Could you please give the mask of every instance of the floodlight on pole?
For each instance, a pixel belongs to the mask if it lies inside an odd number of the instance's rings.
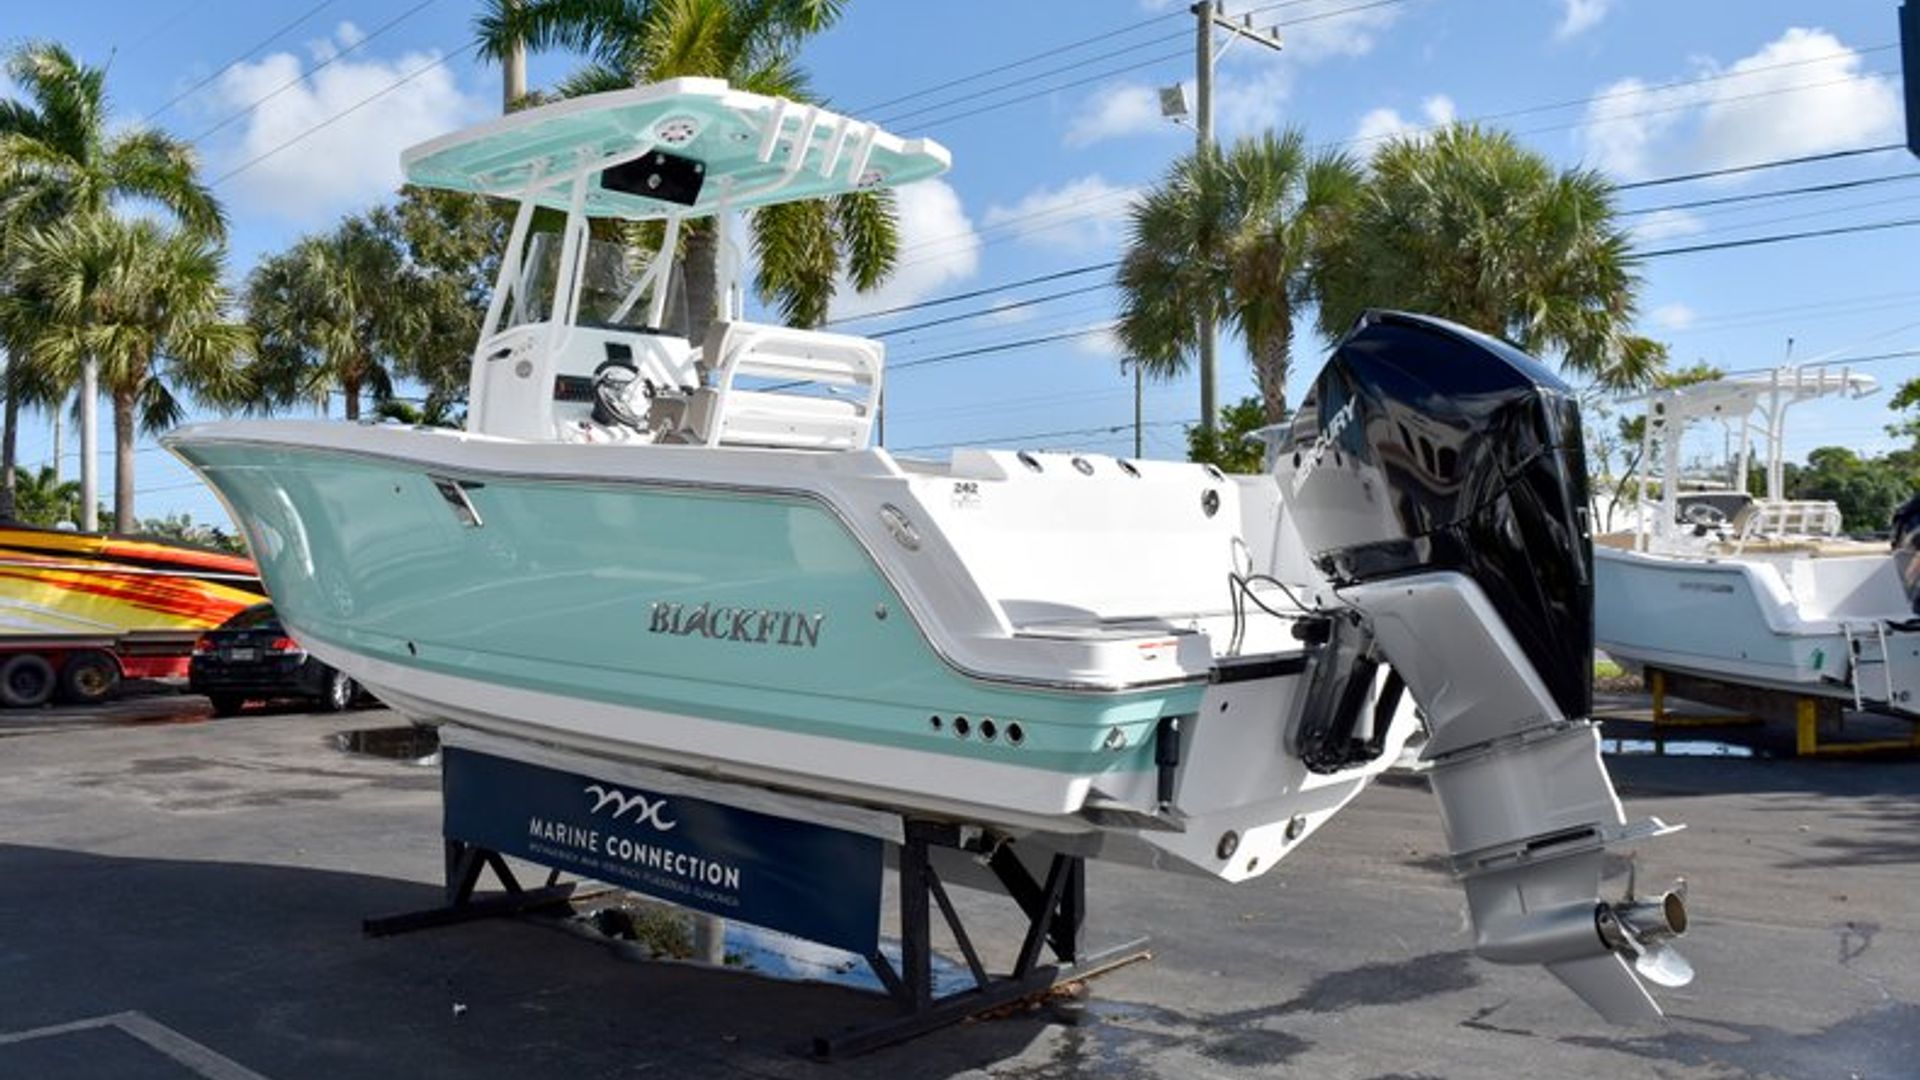
[[[1161,114],[1164,118],[1178,122],[1191,115],[1184,84],[1167,85],[1158,89]]]

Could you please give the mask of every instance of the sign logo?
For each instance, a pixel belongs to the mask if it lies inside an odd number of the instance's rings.
[[[825,615],[820,613],[809,615],[801,612],[726,606],[715,607],[706,603],[691,607],[680,603],[653,601],[650,606],[649,632],[683,637],[700,636],[710,639],[754,644],[817,648]]]
[[[513,760],[452,745],[443,749],[444,834],[447,838],[643,893],[693,909],[776,930],[864,955],[877,950],[885,843],[879,838],[679,794],[668,794],[566,768]]]
[[[665,820],[661,816],[667,805],[665,798],[650,800],[641,793],[626,795],[616,788],[608,788],[596,783],[586,785],[583,792],[596,800],[588,813],[597,814],[609,807],[613,807],[609,817],[617,820],[632,811],[632,822],[648,824],[658,831],[665,832],[673,829],[678,822]]]

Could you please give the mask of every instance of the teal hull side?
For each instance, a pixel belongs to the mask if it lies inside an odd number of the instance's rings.
[[[1028,688],[966,676],[937,656],[871,558],[832,512],[809,497],[472,475],[464,492],[483,524],[467,527],[425,473],[402,464],[343,454],[215,443],[181,447],[241,516],[275,603],[299,632],[341,649],[410,667],[505,686],[733,723],[781,730],[1081,775],[1152,768],[1152,732],[1159,717],[1195,713],[1203,687],[1189,684],[1127,693],[1080,693]],[[979,738],[980,723],[990,717],[1001,734],[993,743]],[[974,734],[957,738],[952,720],[969,717]],[[694,615],[728,612],[726,630]],[[1105,745],[1116,727],[1127,737],[1118,751]],[[1006,734],[1016,723],[1024,736],[1016,747]]]

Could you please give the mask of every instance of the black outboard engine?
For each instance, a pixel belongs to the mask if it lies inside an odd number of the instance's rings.
[[[1478,582],[1517,638],[1567,717],[1590,715],[1593,638],[1592,558],[1584,452],[1578,408],[1571,390],[1538,362],[1500,341],[1442,320],[1395,312],[1368,312],[1339,344],[1302,403],[1276,450],[1277,473],[1303,541],[1316,566],[1339,586],[1434,570],[1458,570]]]
[[[1386,665],[1385,697],[1403,680],[1429,727],[1423,758],[1474,920],[1477,951],[1496,962],[1541,962],[1611,1020],[1632,1021],[1660,1015],[1638,978],[1676,986],[1692,974],[1663,940],[1685,929],[1685,906],[1679,894],[1606,903],[1597,897],[1605,847],[1670,832],[1658,819],[1628,825],[1601,760],[1591,713],[1593,567],[1581,427],[1572,391],[1538,362],[1494,338],[1437,319],[1394,312],[1368,312],[1340,342],[1276,448],[1274,470],[1289,521],[1336,596],[1290,744],[1309,768],[1332,772],[1364,754],[1356,707]]]

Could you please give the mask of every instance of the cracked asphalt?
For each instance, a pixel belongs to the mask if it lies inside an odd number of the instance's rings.
[[[610,946],[533,921],[495,920],[377,940],[360,935],[360,918],[435,904],[441,867],[437,774],[429,767],[338,752],[334,733],[398,723],[381,709],[331,717],[285,712],[207,723],[180,714],[177,697],[158,709],[0,715],[0,1077],[626,1077],[1199,1077],[1312,1076],[1326,1080],[1543,1077],[1648,1078],[1920,1078],[1920,760],[1802,761],[1692,753],[1611,757],[1630,814],[1687,823],[1687,831],[1647,845],[1637,861],[1643,889],[1685,875],[1695,922],[1681,946],[1700,973],[1693,986],[1659,993],[1672,1020],[1650,1030],[1609,1028],[1542,971],[1494,966],[1471,956],[1460,895],[1447,875],[1432,800],[1417,778],[1394,778],[1373,788],[1277,870],[1242,887],[1098,864],[1089,867],[1090,945],[1151,935],[1154,959],[1101,976],[1081,993],[828,1066],[801,1055],[812,1035],[888,1016],[885,1003],[853,991],[676,964],[631,962]],[[1004,899],[954,890],[991,964],[1013,955],[1020,931]],[[1609,734],[1641,748],[1644,731],[1621,722]],[[1727,734],[1768,750],[1781,733]]]

